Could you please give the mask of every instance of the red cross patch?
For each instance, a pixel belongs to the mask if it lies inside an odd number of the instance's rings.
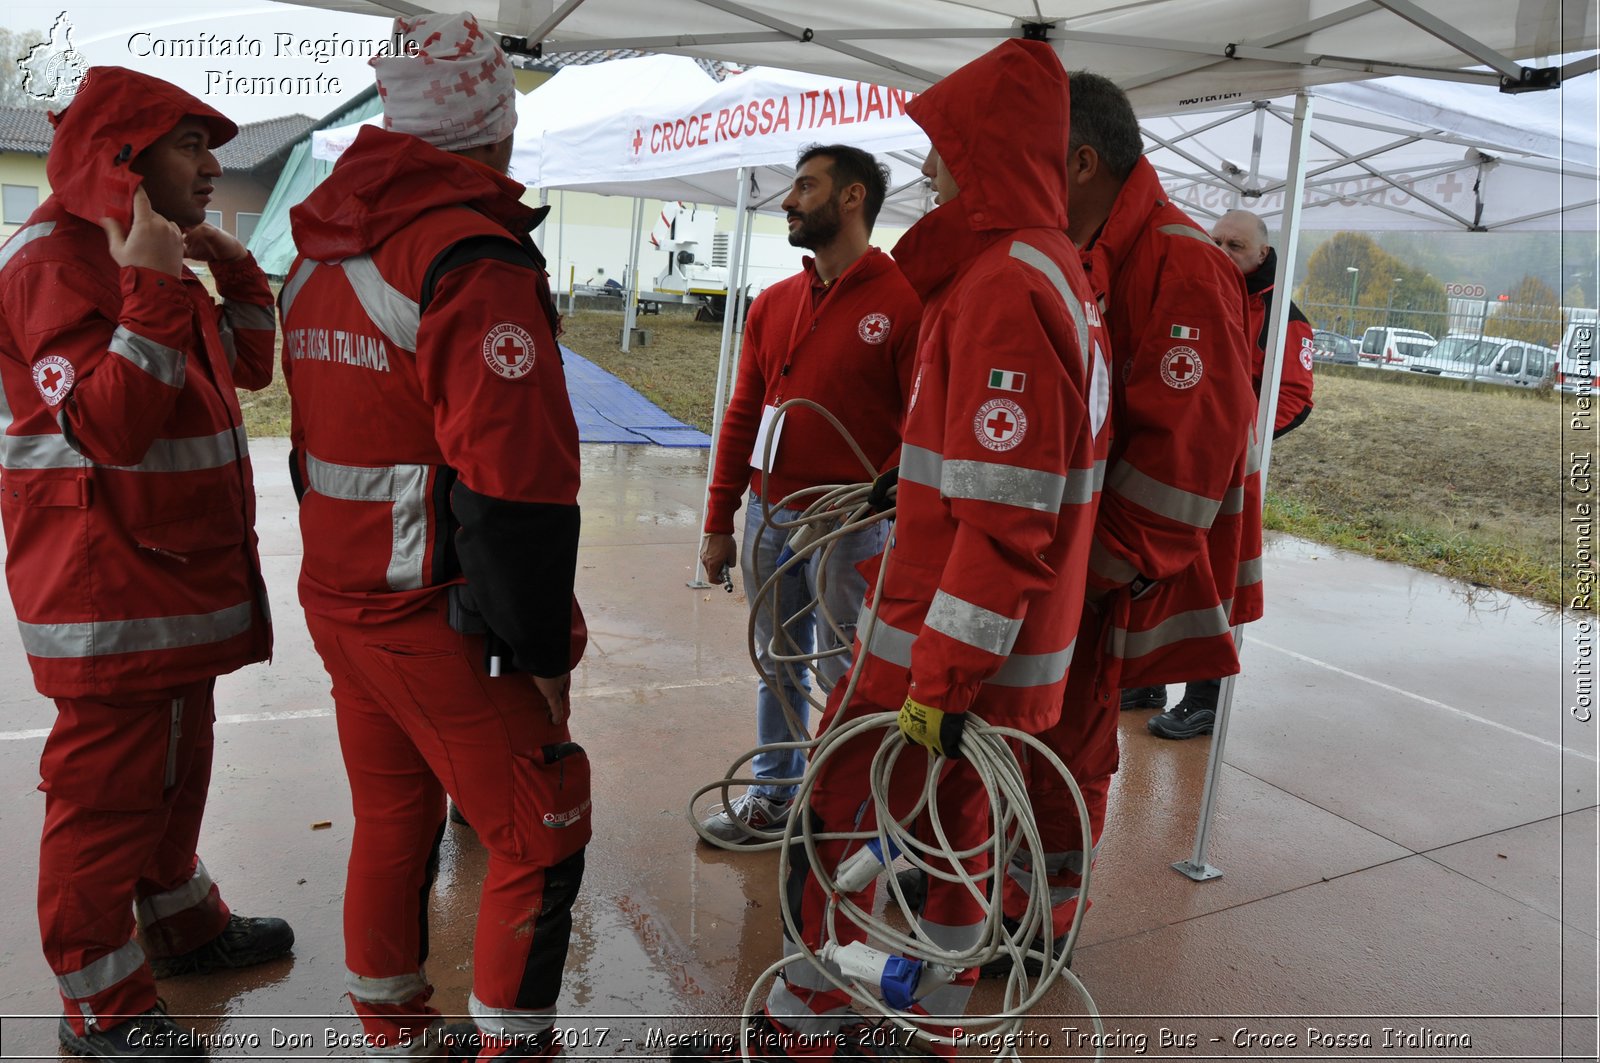
[[[1203,374],[1203,364],[1197,351],[1188,346],[1177,346],[1170,349],[1163,357],[1160,367],[1161,378],[1169,386],[1178,390],[1186,390],[1195,386]]]
[[[37,389],[47,405],[53,408],[59,405],[67,396],[75,380],[75,369],[67,359],[58,355],[49,355],[34,363],[32,370],[33,380]]]
[[[523,377],[533,369],[536,359],[536,346],[532,335],[523,327],[513,323],[503,322],[490,329],[484,338],[482,352],[486,364],[497,374],[508,379],[517,379]]]
[[[1313,370],[1313,350],[1308,341],[1302,347],[1299,353],[1299,359],[1304,369],[1309,372]]]
[[[890,330],[891,322],[889,317],[881,313],[870,313],[861,319],[858,325],[858,334],[863,342],[874,345],[883,343],[888,337]]]
[[[996,451],[1007,451],[1017,446],[1023,440],[1027,427],[1027,417],[1020,405],[1011,399],[996,398],[981,404],[974,418],[973,425],[976,438],[985,448]]]

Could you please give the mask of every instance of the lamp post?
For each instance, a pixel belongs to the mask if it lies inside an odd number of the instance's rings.
[[[1392,316],[1392,310],[1396,292],[1403,283],[1403,278],[1396,277],[1393,281],[1388,294],[1388,298],[1386,304],[1385,323],[1386,327],[1393,327]]]
[[[1349,305],[1350,309],[1349,320],[1349,330],[1353,338],[1355,331],[1355,308],[1360,269],[1356,266],[1346,267],[1347,272],[1351,274],[1351,287]]]

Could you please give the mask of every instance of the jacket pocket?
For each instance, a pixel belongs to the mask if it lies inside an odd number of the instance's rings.
[[[161,553],[185,555],[237,546],[245,541],[247,531],[242,504],[234,501],[230,504],[216,505],[180,515],[164,515],[158,519],[132,524],[130,534],[139,546]]]

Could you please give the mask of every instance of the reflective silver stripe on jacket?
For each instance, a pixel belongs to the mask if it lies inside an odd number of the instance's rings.
[[[1143,473],[1124,459],[1110,473],[1107,485],[1109,489],[1122,497],[1164,517],[1198,528],[1211,528],[1221,504],[1218,500],[1170,486]]]
[[[340,265],[365,313],[378,329],[395,345],[409,351],[415,351],[420,320],[420,305],[388,284],[379,271],[369,253],[341,261]]]
[[[1176,643],[1190,639],[1214,637],[1226,634],[1230,629],[1227,607],[1220,605],[1215,607],[1175,614],[1149,630],[1133,632],[1120,628],[1113,630],[1113,644],[1121,647],[1121,656],[1127,659],[1135,659]]]
[[[270,306],[229,299],[224,299],[222,305],[223,315],[237,329],[274,330],[276,323],[274,312]]]
[[[83,1000],[109,989],[139,971],[145,961],[145,953],[136,940],[129,940],[126,944],[114,951],[90,963],[78,971],[58,976],[57,980],[62,996],[71,1000]]]
[[[1010,653],[996,673],[984,681],[984,685],[1018,688],[1052,685],[1065,677],[1075,651],[1075,641],[1062,650],[1041,654]],[[897,666],[909,669],[915,635],[878,619],[873,624],[864,652]],[[870,611],[864,611],[857,630],[865,628]]]
[[[1235,588],[1253,585],[1261,582],[1264,574],[1262,557],[1257,557],[1239,562],[1236,580]]]
[[[1022,620],[1011,618],[958,598],[940,590],[935,593],[926,615],[925,626],[972,647],[997,656],[1005,656],[1009,654],[1022,627]]]
[[[1090,349],[1088,325],[1083,309],[1059,265],[1042,251],[1019,240],[1011,244],[1010,255],[1042,272],[1060,295],[1075,323],[1077,333],[1079,354],[1083,367],[1087,372]]]
[[[469,995],[468,1012],[482,1031],[491,1036],[512,1037],[537,1034],[550,1027],[557,1013],[556,1006],[537,1009],[518,1009],[494,1008],[486,1005],[474,994]]]
[[[386,576],[388,588],[394,591],[419,589],[424,586],[428,500],[427,491],[429,465],[405,465],[374,467],[345,466],[323,461],[308,453],[306,460],[307,480],[309,488],[326,497],[350,501],[392,504],[393,545]]]
[[[306,259],[280,289],[279,304],[281,316],[286,322],[290,312],[291,306],[299,292],[320,263]]]
[[[171,387],[182,389],[186,376],[186,358],[184,352],[164,345],[135,333],[120,325],[115,331],[108,346],[110,351],[124,358],[154,378]]]
[[[10,239],[0,246],[0,269],[4,269],[11,259],[32,241],[49,235],[57,225],[55,221],[46,221],[18,230]]]
[[[215,435],[155,440],[140,463],[126,466],[95,466],[116,471],[143,473],[169,473],[198,471],[226,466],[244,454],[248,446],[245,428],[236,426]],[[8,470],[39,470],[89,467],[95,465],[74,450],[65,436],[57,434],[0,437],[0,466]]]
[[[250,629],[254,602],[247,601],[212,613],[119,620],[36,624],[19,621],[24,650],[31,656],[46,659],[71,659],[123,653],[163,651],[222,642]]]
[[[388,977],[369,977],[360,975],[347,969],[345,973],[344,982],[347,992],[355,999],[365,1003],[380,1004],[400,1004],[408,1002],[427,988],[426,978],[421,970]]]
[[[1252,442],[1247,449],[1247,455],[1246,476],[1260,473],[1263,453],[1263,447],[1257,442]]]
[[[203,863],[197,860],[194,874],[189,881],[171,891],[153,895],[137,900],[134,907],[137,925],[147,927],[184,911],[197,907],[207,899],[213,886],[213,881]]]
[[[232,323],[224,316],[219,323],[219,340],[226,356],[230,371],[235,370],[237,359],[237,346]]]
[[[1046,874],[1057,875],[1068,873],[1082,877],[1084,866],[1084,853],[1080,850],[1071,850],[1063,852],[1043,854]],[[1029,853],[1024,849],[1012,857],[1011,866],[1031,872],[1033,866]],[[1098,852],[1099,845],[1095,845],[1091,853],[1091,862]]]
[[[1130,583],[1139,575],[1137,568],[1113,554],[1105,548],[1097,537],[1092,543],[1089,561],[1090,570],[1103,579],[1118,585]]]
[[[1168,235],[1176,235],[1185,236],[1199,240],[1210,246],[1216,247],[1215,242],[1210,235],[1192,226],[1180,224],[1169,224],[1158,227],[1158,232]]]
[[[1087,504],[1104,475],[1104,462],[1091,469],[1071,470],[1067,476],[1003,464],[963,459],[946,460],[934,451],[906,444],[902,449],[900,475],[906,480],[937,489],[943,498],[984,501],[1044,512],[1058,512],[1063,504]]]

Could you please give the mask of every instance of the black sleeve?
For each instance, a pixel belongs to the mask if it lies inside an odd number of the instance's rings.
[[[451,506],[459,526],[456,535],[457,554],[473,596],[491,631],[511,647],[516,667],[539,677],[558,677],[571,669],[572,606],[581,514],[577,505],[516,502],[480,495],[458,480],[451,491]]]

